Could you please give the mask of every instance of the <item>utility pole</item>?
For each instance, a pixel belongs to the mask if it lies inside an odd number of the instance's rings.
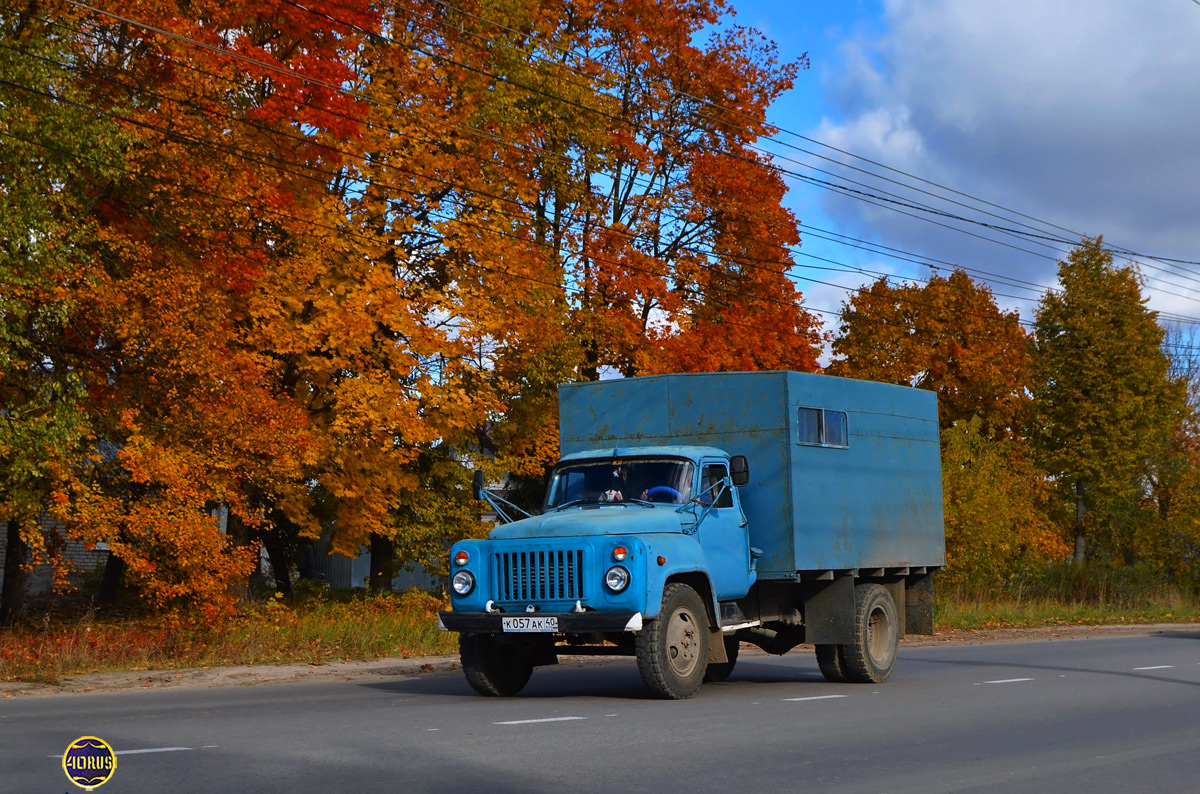
[[[1080,564],[1084,562],[1085,556],[1085,540],[1083,524],[1086,508],[1085,503],[1086,485],[1085,480],[1081,479],[1076,482],[1077,501],[1076,506],[1075,541],[1074,561]]]

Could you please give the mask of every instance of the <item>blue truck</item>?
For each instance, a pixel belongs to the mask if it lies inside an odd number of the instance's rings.
[[[896,662],[898,641],[905,633],[933,634],[932,572],[945,565],[937,402],[929,391],[878,383],[783,371],[665,375],[563,385],[558,392],[562,457],[552,471],[542,512],[495,526],[487,539],[461,541],[451,548],[451,610],[439,614],[441,628],[459,632],[462,667],[470,686],[483,695],[512,696],[526,685],[535,667],[557,663],[559,655],[633,655],[645,685],[660,698],[690,698],[704,681],[723,681],[732,671],[743,641],[780,655],[803,643],[814,644],[820,670],[828,681],[881,683],[889,678]],[[477,495],[490,498],[477,477]]]

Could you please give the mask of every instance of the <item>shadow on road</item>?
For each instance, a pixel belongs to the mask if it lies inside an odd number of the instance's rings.
[[[588,664],[565,663],[557,665],[536,668],[530,682],[517,697],[529,699],[569,697],[589,697],[627,699],[648,699],[649,695],[642,685],[635,664],[622,665],[618,663]],[[477,697],[459,670],[443,674],[385,681],[363,682],[360,686],[386,692],[451,697]]]
[[[729,681],[733,683],[776,684],[807,683],[824,683],[825,678],[816,670],[795,667],[784,664],[774,664],[754,661],[740,660],[737,665]]]
[[[911,658],[905,661],[906,665],[928,664],[965,667],[994,668],[1007,668],[1017,670],[1039,670],[1066,673],[1079,673],[1139,679],[1195,687],[1200,687],[1200,682],[1183,680],[1159,674],[1151,674],[1147,672],[1106,670],[1072,666],[1026,663],[1005,661],[1001,658],[983,661],[951,659]]]
[[[596,662],[566,662],[558,665],[536,668],[528,686],[516,697],[528,699],[576,697],[586,697],[631,700],[651,700],[652,696],[642,683],[635,662],[631,659]],[[734,685],[760,685],[810,683],[823,683],[824,679],[818,671],[790,665],[743,659],[737,665],[730,679],[724,683],[705,684],[701,691],[711,688],[723,688]],[[384,681],[361,682],[359,686],[394,694],[416,694],[447,697],[476,697],[460,671],[447,671],[440,674]]]

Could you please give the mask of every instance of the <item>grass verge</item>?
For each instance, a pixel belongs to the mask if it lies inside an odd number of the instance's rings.
[[[165,669],[292,662],[310,663],[450,653],[457,650],[457,635],[436,630],[436,611],[446,608],[442,600],[417,590],[393,595],[331,595],[290,605],[274,600],[244,608],[242,614],[222,627],[201,626],[185,621],[141,616],[106,622],[89,615],[71,620],[44,620],[40,626],[23,626],[0,634],[0,681],[56,682],[65,676],[104,671]]]
[[[1143,565],[1116,567],[1101,563],[1064,563],[1031,566],[1002,581],[963,581],[947,571],[944,578],[935,581],[935,623],[942,629],[979,629],[1013,627],[1191,622],[1200,620],[1200,593],[1194,580],[1178,581],[1161,569]]]
[[[336,661],[456,653],[458,635],[436,630],[436,613],[447,605],[440,599],[418,590],[395,594],[373,595],[331,592],[310,593],[290,604],[274,599],[246,606],[240,616],[217,628],[180,620],[133,615],[119,619],[99,620],[92,614],[47,616],[41,623],[0,632],[0,680],[57,684],[63,677],[93,672],[145,670],[281,663],[322,663]],[[938,630],[1020,628],[1041,626],[1200,622],[1200,603],[1176,591],[1146,592],[1141,599],[1125,596],[1107,604],[1093,596],[1072,599],[1064,594],[990,593],[943,587],[934,610]]]
[[[1022,628],[1044,626],[1134,624],[1186,622],[1200,621],[1200,608],[1194,605],[1179,604],[1173,605],[1161,604],[1138,607],[1122,607],[1081,603],[1067,603],[1046,599],[1029,600],[959,601],[952,599],[940,599],[935,606],[935,624],[939,630],[954,629],[970,630],[1004,628]]]

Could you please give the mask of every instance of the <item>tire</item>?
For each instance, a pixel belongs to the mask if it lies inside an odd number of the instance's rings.
[[[831,683],[846,683],[848,679],[845,667],[843,646],[831,644],[819,644],[815,646],[816,657],[820,671],[826,680]]]
[[[883,683],[890,677],[896,662],[899,638],[897,613],[895,605],[887,589],[877,584],[861,584],[855,587],[855,631],[853,644],[842,646],[842,661],[848,680],[857,683]]]
[[[478,694],[495,697],[508,697],[518,694],[529,681],[533,668],[532,657],[528,650],[518,645],[499,642],[496,635],[462,633],[460,637],[460,657],[463,670],[469,684]]]
[[[703,681],[707,667],[709,627],[704,603],[691,587],[680,583],[670,583],[664,589],[662,606],[658,617],[646,623],[642,631],[636,634],[636,655],[640,674],[645,685],[658,697],[666,699],[684,699],[692,696]]]
[[[731,674],[736,664],[739,655],[740,643],[733,635],[727,635],[723,638],[728,661],[724,663],[716,663],[710,662],[707,666],[703,679],[704,682],[721,682],[727,680]]]

